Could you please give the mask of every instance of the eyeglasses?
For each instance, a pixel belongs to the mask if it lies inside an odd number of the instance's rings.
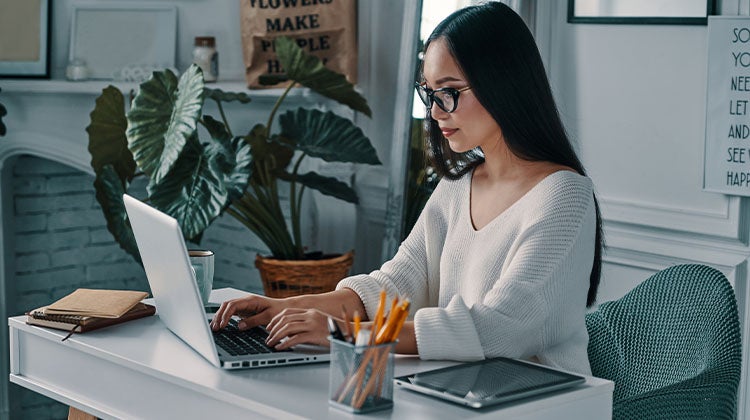
[[[437,104],[439,108],[448,113],[451,113],[455,111],[458,105],[458,98],[461,92],[471,89],[470,85],[461,89],[457,89],[446,87],[434,90],[427,88],[424,84],[416,83],[415,88],[420,98],[427,108],[431,108],[433,102]]]

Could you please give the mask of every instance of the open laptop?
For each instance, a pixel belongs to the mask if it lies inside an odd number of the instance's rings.
[[[293,350],[277,351],[266,346],[264,341],[268,334],[261,326],[247,331],[240,331],[231,326],[214,333],[209,326],[211,314],[207,314],[202,303],[181,230],[177,221],[170,216],[124,193],[123,199],[160,318],[171,331],[215,366],[227,369],[251,368],[330,361],[329,349],[315,346],[296,346]]]

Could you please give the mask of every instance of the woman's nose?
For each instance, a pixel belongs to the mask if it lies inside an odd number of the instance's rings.
[[[443,109],[439,107],[435,101],[433,101],[430,108],[430,113],[433,119],[444,119],[447,117],[448,113],[443,110]]]

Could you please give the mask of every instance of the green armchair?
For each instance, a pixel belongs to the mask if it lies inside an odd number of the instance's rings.
[[[618,300],[604,303],[586,317],[589,339],[588,352],[593,375],[614,381],[613,419],[666,419],[711,418],[732,419],[736,417],[737,391],[741,373],[741,340],[738,312],[734,292],[726,277],[716,269],[704,265],[687,264],[669,267],[655,274]]]

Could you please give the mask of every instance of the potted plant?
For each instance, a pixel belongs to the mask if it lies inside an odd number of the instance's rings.
[[[203,231],[224,212],[239,220],[267,246],[271,254],[269,258],[258,256],[255,263],[261,270],[266,293],[278,296],[305,291],[322,291],[287,283],[307,265],[315,272],[329,270],[319,268],[322,253],[307,253],[301,239],[300,229],[302,196],[307,187],[351,203],[359,202],[355,191],[343,182],[312,172],[300,173],[300,164],[307,155],[328,161],[381,164],[370,141],[349,119],[330,112],[301,108],[285,112],[278,117],[279,131],[274,131],[277,111],[291,89],[299,84],[370,117],[371,112],[366,101],[342,75],[325,68],[319,59],[304,52],[291,39],[282,37],[274,41],[278,58],[286,72],[287,86],[270,111],[267,121],[257,124],[245,135],[233,133],[221,103],[232,101],[251,102],[249,95],[205,88],[200,68],[193,65],[178,78],[170,71],[154,72],[152,78],[141,85],[126,114],[123,94],[111,85],[98,97],[87,128],[92,167],[96,173],[95,190],[109,229],[121,247],[140,261],[138,251],[121,198],[135,177],[144,176],[148,179],[144,201],[177,219],[187,240],[199,242]],[[291,273],[281,274],[286,279],[270,287],[263,271],[268,260],[293,268]],[[327,290],[348,272],[351,262],[351,253],[334,259],[334,265],[348,264],[344,270],[339,266],[335,280],[325,280]],[[278,182],[289,183],[289,227],[282,209]],[[217,119],[203,113],[203,106],[208,98],[217,104],[221,117]],[[205,128],[209,138],[199,138],[199,126]],[[266,83],[279,83],[280,77],[268,77]],[[308,273],[295,277],[307,281]]]

